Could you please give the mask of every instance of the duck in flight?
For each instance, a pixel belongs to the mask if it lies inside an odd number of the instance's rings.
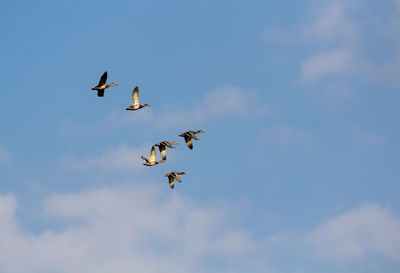
[[[193,146],[192,139],[198,140],[196,134],[201,133],[206,133],[202,130],[194,131],[190,130],[190,131],[185,132],[179,135],[179,136],[184,137],[186,144],[187,145],[189,149],[193,149]]]
[[[146,162],[142,165],[151,166],[156,165],[160,163],[164,163],[166,161],[160,160],[162,161],[156,161],[156,150],[154,146],[152,146],[150,154],[150,156],[147,160],[147,158],[143,156],[140,157]]]
[[[171,148],[176,148],[173,145],[179,144],[177,142],[173,142],[163,141],[153,145],[159,147],[160,154],[162,159],[165,160],[166,160],[166,147]]]
[[[126,108],[126,110],[130,110],[134,111],[142,108],[145,107],[152,106],[148,104],[140,105],[139,102],[139,89],[137,85],[132,92],[132,105]]]
[[[168,177],[169,181],[169,185],[171,189],[173,189],[175,184],[174,180],[176,179],[177,181],[182,182],[182,180],[180,176],[180,175],[184,175],[188,174],[184,172],[179,172],[173,171],[175,172],[171,172],[164,175],[167,177]]]
[[[103,97],[105,89],[111,86],[116,86],[118,85],[114,83],[108,84],[106,84],[107,76],[107,72],[108,71],[104,72],[97,86],[94,87],[90,90],[97,90],[97,93],[98,97]]]

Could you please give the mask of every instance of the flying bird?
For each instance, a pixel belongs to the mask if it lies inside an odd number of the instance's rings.
[[[198,140],[196,134],[201,133],[206,133],[202,130],[194,131],[190,130],[190,131],[185,132],[179,135],[179,136],[184,137],[186,144],[189,148],[189,149],[193,149],[193,146],[192,139]]]
[[[114,83],[108,84],[106,84],[107,76],[107,72],[108,71],[104,72],[97,86],[94,87],[90,90],[97,90],[97,93],[98,97],[103,97],[105,89],[111,86],[116,86],[118,85]]]
[[[162,161],[156,161],[156,150],[154,146],[152,146],[149,159],[145,158],[147,157],[141,156],[141,158],[146,162],[142,165],[151,166],[156,165],[160,163],[164,163],[166,161],[160,160]]]
[[[184,172],[179,172],[173,171],[175,172],[171,172],[164,175],[167,177],[168,177],[169,181],[169,185],[171,189],[173,189],[175,184],[174,180],[176,179],[177,181],[182,182],[182,180],[180,176],[180,175],[184,175],[188,174]]]
[[[166,147],[171,148],[176,148],[173,145],[179,144],[177,142],[173,142],[163,141],[153,145],[159,147],[160,154],[162,159],[165,160],[166,160]]]
[[[148,104],[140,105],[139,102],[139,89],[137,85],[132,92],[132,105],[126,108],[126,110],[130,110],[134,111],[142,108],[145,107],[152,106]]]

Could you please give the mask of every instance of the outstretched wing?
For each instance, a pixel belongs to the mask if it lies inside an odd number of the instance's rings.
[[[156,150],[154,146],[152,146],[150,155],[149,160],[149,162],[155,162],[156,160]]]
[[[162,144],[161,143],[159,147],[161,158],[164,160],[166,160],[166,146]]]
[[[177,181],[178,180],[180,182],[182,182],[182,180],[178,173],[176,172],[175,171],[174,175]]]
[[[135,106],[139,106],[139,89],[137,85],[132,92],[132,105]]]
[[[104,89],[100,89],[102,90],[97,90],[97,93],[98,97],[104,97]]]
[[[174,183],[175,185],[174,181],[174,177],[171,175],[169,176],[168,177],[169,181],[169,185],[171,188],[172,190],[174,187]]]
[[[174,145],[179,143],[175,142],[164,141],[161,143],[170,148],[175,148],[175,147],[171,145],[175,144]]]
[[[106,83],[107,77],[107,71],[102,74],[104,75],[102,75],[100,80],[98,86],[100,86]]]
[[[192,137],[186,134],[185,133],[184,137],[186,144],[190,149],[193,149]]]
[[[198,140],[197,135],[196,137],[196,132],[192,131],[190,131],[186,133],[189,134],[193,139]]]

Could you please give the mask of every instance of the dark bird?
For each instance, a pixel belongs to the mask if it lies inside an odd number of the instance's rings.
[[[166,147],[171,148],[176,148],[173,145],[179,144],[177,142],[173,142],[163,141],[153,145],[159,147],[160,154],[162,159],[165,160],[166,160]]]
[[[182,180],[180,176],[180,175],[184,175],[188,174],[184,172],[179,172],[173,171],[175,172],[171,172],[164,175],[167,177],[168,177],[169,181],[169,185],[171,189],[173,189],[175,184],[174,180],[176,179],[177,181],[182,182]]]
[[[185,132],[179,135],[179,136],[184,137],[186,144],[190,149],[193,149],[193,146],[192,139],[198,140],[196,134],[201,133],[206,133],[202,130],[194,131],[190,130],[190,131]]]
[[[160,160],[162,161],[156,161],[156,150],[154,146],[152,146],[149,159],[145,158],[147,157],[141,156],[141,158],[146,162],[142,165],[151,166],[156,165],[160,163],[164,163],[166,161]]]
[[[140,105],[139,102],[139,89],[137,85],[132,92],[132,105],[126,108],[126,110],[130,110],[134,111],[142,108],[145,107],[152,106],[148,104]]]
[[[117,84],[113,83],[109,84],[106,84],[107,76],[107,72],[108,71],[104,72],[97,86],[94,87],[90,90],[97,90],[97,94],[99,97],[103,97],[105,89],[111,86],[117,86]]]

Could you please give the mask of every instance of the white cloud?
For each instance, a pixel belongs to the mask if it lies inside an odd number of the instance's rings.
[[[29,273],[38,272],[74,272],[78,273],[91,272],[95,273],[116,272],[142,272],[146,273],[157,272],[211,272],[213,268],[209,260],[218,259],[218,272],[241,272],[239,268],[250,268],[259,263],[261,268],[254,268],[254,272],[266,272],[263,262],[254,260],[254,253],[260,249],[249,233],[236,227],[231,218],[227,217],[227,208],[215,206],[211,207],[202,207],[170,190],[166,182],[160,191],[153,186],[137,186],[125,188],[104,189],[74,194],[53,195],[44,201],[44,212],[48,217],[61,219],[62,227],[59,231],[47,229],[37,235],[24,232],[15,219],[16,201],[12,196],[0,196],[0,271],[10,273],[25,272]]]
[[[306,236],[306,241],[312,248],[314,256],[320,258],[330,260],[345,260],[364,259],[368,257],[382,257],[388,259],[400,261],[400,217],[393,215],[389,209],[384,208],[377,204],[367,204],[324,222]]]
[[[143,161],[140,156],[143,155],[147,157],[150,152],[150,148],[146,147],[138,148],[134,148],[123,144],[117,147],[109,149],[97,155],[80,158],[71,155],[67,155],[62,158],[61,161],[62,166],[68,169],[75,170],[79,170],[96,169],[100,171],[128,171],[136,169],[142,165]]]
[[[332,75],[336,75],[342,73],[350,71],[354,65],[354,59],[350,51],[346,49],[336,49],[331,51],[321,52],[317,53],[311,56],[301,64],[300,79],[304,81],[318,81]]]
[[[11,156],[9,152],[8,152],[3,148],[0,146],[0,164],[2,163],[6,163],[10,161],[11,160]]]

